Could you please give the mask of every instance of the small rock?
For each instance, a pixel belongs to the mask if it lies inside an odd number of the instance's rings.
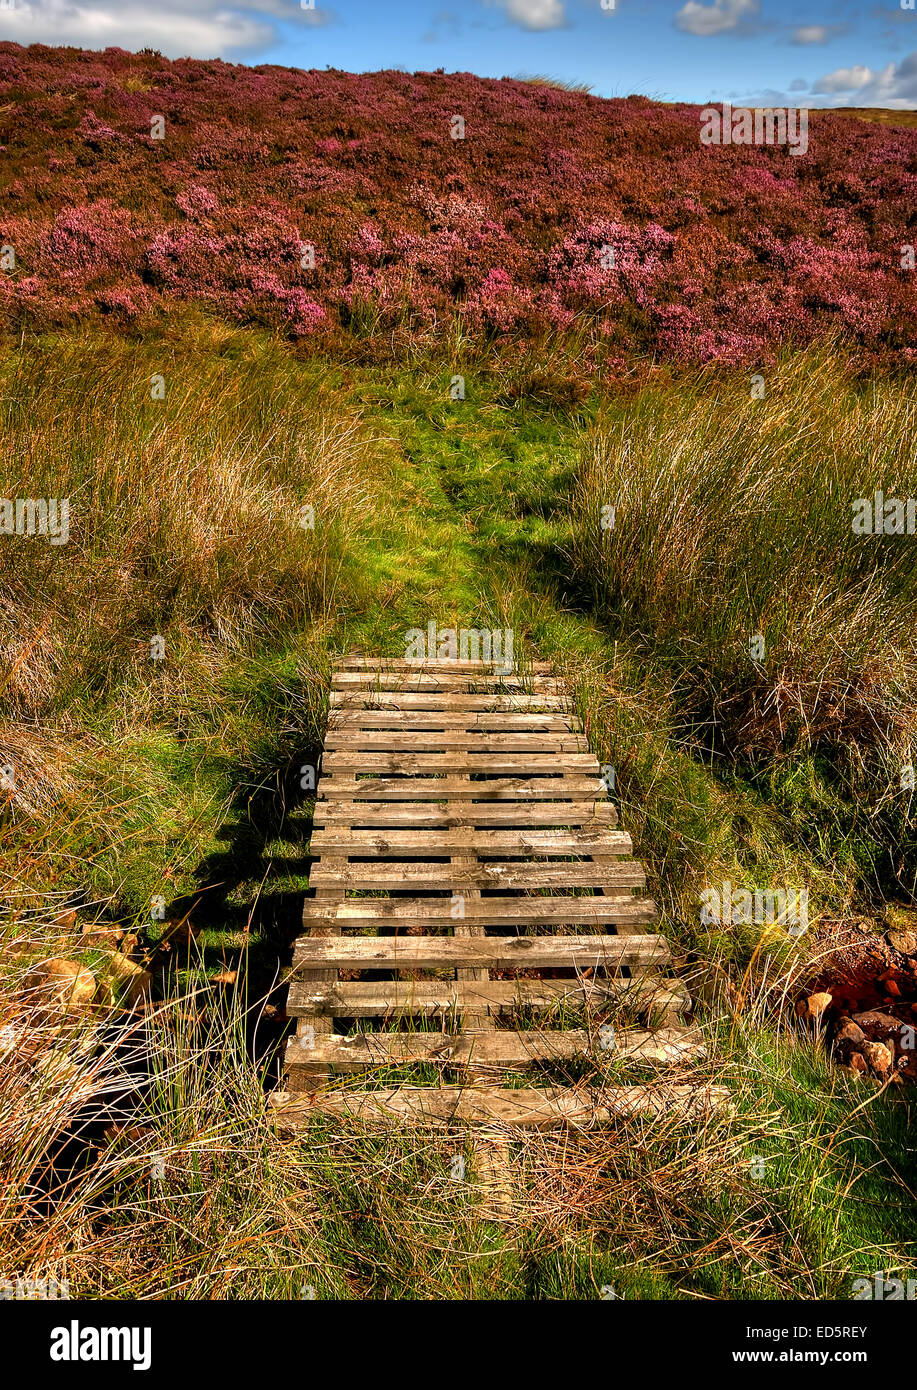
[[[868,1065],[864,1056],[859,1052],[853,1052],[849,1060],[850,1069],[860,1073],[864,1073],[868,1071]]]
[[[902,1027],[901,1020],[886,1012],[879,1010],[870,1010],[853,1015],[852,1021],[861,1028],[867,1036],[874,1038],[896,1032]]]
[[[82,932],[77,943],[78,949],[116,949],[123,935],[123,929],[118,927],[99,924],[93,924]]]
[[[45,1000],[66,1009],[79,1007],[89,1004],[95,995],[97,982],[92,972],[80,963],[60,958],[53,958],[32,969],[25,978],[24,985],[30,991],[39,990]]]
[[[870,1042],[882,1042],[895,1054],[914,1057],[913,1042],[917,1040],[917,1031],[912,1023],[905,1023],[888,1013],[860,1013],[856,1018]]]
[[[818,1021],[832,1003],[833,996],[829,992],[814,993],[806,999],[803,1016],[810,1021]]]
[[[152,978],[151,973],[118,952],[110,952],[106,958],[105,969],[110,984],[115,988],[121,1003],[129,1006],[148,991]]]
[[[879,1042],[865,1042],[861,1049],[862,1055],[873,1071],[879,1078],[884,1080],[891,1068],[893,1057],[892,1051],[886,1044]]]
[[[846,1043],[857,1046],[865,1040],[865,1035],[862,1029],[849,1017],[842,1017],[837,1023],[834,1034],[835,1043]]]
[[[903,954],[910,955],[917,951],[917,934],[909,930],[898,928],[891,928],[886,934],[888,942],[894,949]]]

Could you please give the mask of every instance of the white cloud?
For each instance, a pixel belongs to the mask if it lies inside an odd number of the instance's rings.
[[[111,46],[134,50],[150,46],[170,57],[212,57],[261,49],[272,43],[278,35],[274,18],[314,25],[327,22],[330,12],[319,9],[305,10],[294,0],[245,0],[236,7],[216,0],[159,0],[153,5],[137,0],[14,0],[10,8],[0,7],[0,39],[28,44],[69,45],[97,49]],[[270,20],[257,18],[258,14],[272,16]]]
[[[739,29],[747,18],[759,14],[760,0],[713,0],[713,4],[703,4],[695,0],[688,0],[675,17],[675,26],[681,30],[699,36],[712,36]]]
[[[851,94],[840,104],[847,105],[885,107],[895,109],[911,109],[917,102],[917,52],[913,52],[899,63],[890,62],[881,71],[862,65],[834,70],[817,80],[812,87],[813,93],[834,94]]]
[[[794,28],[791,38],[792,42],[800,45],[823,44],[831,37],[831,30],[829,26],[819,25],[809,25]]]
[[[788,42],[793,45],[802,46],[822,45],[847,32],[848,27],[845,23],[824,25],[816,24],[797,26],[789,33]]]
[[[813,91],[821,93],[840,92],[858,90],[868,85],[875,75],[868,66],[856,65],[852,67],[837,69],[821,78],[813,85]]]
[[[563,0],[506,0],[505,6],[506,14],[512,21],[529,30],[542,31],[564,27],[567,22]]]

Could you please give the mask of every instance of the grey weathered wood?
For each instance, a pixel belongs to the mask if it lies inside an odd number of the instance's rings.
[[[519,752],[472,753],[468,752],[416,753],[355,752],[348,750],[335,750],[323,756],[322,768],[330,773],[363,773],[410,774],[428,772],[526,775],[539,771],[554,775],[561,771],[571,771],[584,775],[588,772],[598,777],[600,768],[592,754],[572,752],[557,753]]]
[[[332,1065],[337,1071],[423,1062],[447,1066],[470,1065],[523,1068],[534,1062],[592,1057],[606,1060],[627,1059],[666,1065],[703,1055],[704,1043],[698,1030],[673,1028],[664,1030],[620,1029],[597,1038],[583,1029],[517,1031],[513,1030],[478,1031],[473,1028],[462,1032],[367,1032],[347,1036],[328,1034],[316,1039],[314,1049],[303,1049],[295,1038],[289,1041],[286,1060],[288,1066]]]
[[[401,826],[416,828],[478,826],[529,827],[534,826],[557,827],[579,826],[585,829],[613,828],[617,823],[616,810],[610,802],[586,801],[566,803],[497,802],[493,804],[464,802],[450,808],[445,803],[437,804],[386,802],[376,804],[353,801],[319,800],[314,808],[313,823],[321,827],[343,826],[364,828]]]
[[[312,868],[309,884],[317,889],[332,887],[357,890],[394,889],[436,891],[450,884],[456,891],[470,889],[528,889],[582,887],[600,887],[604,884],[613,884],[619,889],[645,887],[645,877],[641,866],[635,861],[619,861],[612,866],[591,864],[587,862],[506,862],[486,860],[474,864],[454,866],[444,874],[444,865],[433,862],[413,862],[405,860],[326,865],[322,860]]]
[[[492,897],[470,900],[466,905],[466,915],[485,926],[502,926],[504,930],[532,925],[569,926],[591,926],[628,923],[638,927],[650,925],[659,918],[653,900],[620,893],[614,897],[604,895],[582,896],[543,895]],[[307,927],[317,922],[332,921],[342,928],[397,926],[403,927],[449,925],[453,920],[450,898],[417,897],[413,898],[374,897],[325,900],[306,898],[303,919]]]
[[[357,710],[332,711],[329,722],[329,730],[336,735],[346,731],[392,730],[397,731],[437,730],[476,733],[537,732],[567,734],[580,733],[572,716],[524,711],[495,712],[450,710],[442,711],[414,710],[388,710],[365,709]]]
[[[428,752],[456,750],[475,753],[517,753],[536,752],[565,755],[588,752],[588,744],[584,738],[573,733],[545,732],[530,730],[504,732],[418,729],[410,732],[398,731],[344,729],[327,731],[325,742],[325,750],[351,753],[359,757],[361,751]]]
[[[577,1011],[625,1002],[642,1007],[685,1009],[691,1001],[682,982],[665,981],[656,975],[645,974],[640,977],[595,976],[567,979],[543,979],[522,978],[468,982],[418,980],[373,982],[338,981],[324,985],[304,982],[299,976],[291,980],[286,1008],[290,1016],[311,1017],[318,1014],[341,1018],[430,1017],[488,1011],[494,1014],[509,1014],[521,1009],[542,1011],[562,1008]]]
[[[357,937],[299,937],[294,950],[293,970],[335,967],[350,969],[426,969],[468,967],[516,969],[574,966],[580,969],[631,964],[653,964],[666,959],[668,952],[664,938],[654,934],[634,936],[584,935],[555,935],[546,936],[474,937],[419,936]]]
[[[331,689],[340,691],[369,690],[416,692],[436,690],[471,693],[482,687],[486,691],[490,689],[500,689],[513,692],[556,695],[562,691],[562,683],[550,677],[535,675],[529,677],[516,674],[495,674],[488,672],[464,673],[426,668],[411,672],[337,672],[332,676]]]
[[[479,802],[507,800],[556,801],[597,796],[603,789],[599,777],[585,777],[579,773],[568,775],[555,766],[537,776],[502,778],[494,777],[477,780],[445,774],[439,777],[359,777],[335,774],[325,767],[320,783],[321,796],[326,800],[353,799],[368,801],[447,800],[465,800]]]
[[[427,855],[454,855],[459,854],[485,856],[508,854],[626,856],[632,853],[632,841],[626,832],[600,827],[594,830],[575,828],[570,830],[550,829],[483,830],[472,827],[441,829],[410,829],[399,827],[383,829],[355,829],[347,827],[332,826],[312,832],[310,847],[314,855],[341,855],[362,856],[376,854],[382,858],[415,858]]]
[[[428,661],[391,657],[368,657],[349,656],[338,660],[337,669],[348,671],[375,671],[380,670],[409,671],[429,669],[434,671],[445,670],[459,673],[466,672],[492,671],[496,663],[492,660],[476,659],[466,659],[446,660],[434,658]],[[526,669],[537,674],[551,674],[554,665],[546,660],[528,662]]]
[[[698,1088],[663,1093],[656,1087],[505,1092],[477,1084],[497,1071],[555,1059],[622,1060],[629,1065],[668,1066],[703,1050],[694,1030],[637,1027],[635,1013],[596,1034],[593,1028],[617,1004],[674,1018],[690,1004],[684,987],[655,973],[670,960],[664,938],[647,932],[658,916],[652,902],[632,895],[646,880],[610,802],[566,691],[547,666],[503,672],[480,663],[412,663],[353,657],[334,674],[311,852],[316,858],[302,920],[311,933],[296,945],[287,1009],[299,1022],[284,1065],[290,1092],[311,1092],[308,1103],[287,1095],[280,1108],[293,1126],[325,1104],[335,1113],[448,1123],[469,1118],[491,1124],[607,1123],[614,1115],[659,1113],[667,1107],[698,1114]],[[417,1062],[463,1068],[464,1088],[401,1088],[396,1092],[329,1093],[320,1089],[332,1072],[370,1070]],[[576,1009],[576,1028],[499,1027],[501,1014]],[[334,1020],[379,1019],[383,1029],[349,1036],[334,1031]],[[339,979],[367,972],[418,973],[453,974],[454,979]],[[440,1032],[393,1027],[416,1019],[437,1021]],[[543,970],[569,971],[567,979],[538,979]],[[395,928],[397,935],[341,935]],[[514,979],[490,979],[491,971],[521,973]]]
[[[694,1121],[728,1109],[728,1090],[708,1083],[683,1084],[658,1081],[648,1085],[608,1087],[603,1089],[543,1088],[505,1089],[484,1086],[404,1087],[375,1091],[327,1091],[303,1101],[291,1094],[275,1096],[272,1107],[278,1128],[291,1131],[307,1123],[315,1113],[327,1113],[363,1121],[391,1120],[395,1123],[447,1124],[495,1122],[518,1127],[553,1128],[563,1124],[585,1128],[607,1124],[617,1119],[672,1115]]]
[[[367,709],[445,711],[449,710],[494,712],[514,710],[529,711],[566,711],[573,708],[568,696],[520,693],[443,692],[432,688],[422,691],[370,691],[362,690],[352,691],[330,690],[329,701],[332,712],[339,710]]]

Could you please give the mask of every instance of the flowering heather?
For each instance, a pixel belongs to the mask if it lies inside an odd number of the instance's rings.
[[[459,313],[476,332],[525,334],[594,321],[612,348],[638,347],[684,361],[761,359],[783,342],[802,343],[838,330],[876,354],[914,356],[917,272],[902,268],[902,247],[917,242],[917,128],[867,123],[832,113],[812,113],[808,153],[794,158],[784,146],[702,146],[699,107],[657,105],[643,98],[606,100],[541,85],[460,75],[387,72],[364,76],[164,58],[112,49],[99,53],[2,43],[0,47],[0,144],[4,145],[2,241],[15,249],[15,267],[0,277],[0,312],[6,325],[59,323],[100,314],[125,324],[178,301],[199,301],[235,322],[263,322],[294,337],[314,337],[359,324],[365,305],[374,306],[374,321],[432,325]],[[450,117],[464,116],[465,139],[450,138]]]

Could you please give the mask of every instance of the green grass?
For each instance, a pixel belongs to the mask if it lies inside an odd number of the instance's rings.
[[[16,1057],[1,1125],[16,1138],[6,1165],[0,1243],[29,1271],[67,1272],[86,1295],[284,1299],[313,1284],[318,1298],[599,1298],[603,1284],[632,1299],[846,1297],[854,1276],[915,1270],[909,1222],[914,1178],[907,1105],[842,1079],[780,1009],[763,971],[760,932],[702,926],[697,894],[709,881],[809,888],[813,916],[878,915],[885,896],[914,896],[913,820],[892,779],[914,729],[913,541],[857,552],[825,499],[905,479],[914,444],[914,389],[894,380],[853,380],[838,359],[788,357],[773,369],[765,402],[747,400],[747,381],[705,375],[608,397],[579,378],[574,352],[556,344],[513,363],[458,341],[449,362],[418,353],[402,366],[300,361],[271,339],[188,318],[165,338],[28,341],[2,350],[10,388],[0,414],[6,494],[72,496],[73,540],[55,551],[23,540],[0,582],[0,761],[16,763],[16,792],[0,814],[6,939],[27,938],[25,955],[0,954],[3,1008],[20,1019],[22,973],[42,950],[79,954],[52,921],[63,906],[140,931],[157,971],[159,1078],[136,1136],[102,1135],[89,1172],[67,1187],[50,1220],[24,1197],[34,1159],[71,1101],[34,1107],[36,1076]],[[374,1132],[316,1121],[301,1142],[278,1141],[260,1104],[281,1035],[279,965],[296,933],[307,880],[311,801],[300,770],[318,761],[332,660],[350,648],[399,656],[409,627],[512,627],[519,653],[552,658],[570,683],[599,760],[615,766],[620,813],[691,982],[711,972],[745,985],[739,1008],[709,995],[698,1016],[716,1043],[714,1061],[686,1069],[730,1084],[736,1109],[706,1126],[628,1121],[609,1134],[522,1137],[514,1146],[517,1206],[496,1220],[469,1133]],[[745,639],[761,629],[776,656],[763,678],[790,673],[803,715],[776,743]],[[851,686],[832,732],[812,717],[811,671]],[[807,940],[770,942],[771,970],[790,971],[808,952]],[[603,500],[621,508],[611,538],[595,526]],[[150,401],[145,385],[156,370],[167,376],[166,401]],[[298,506],[316,501],[315,534],[295,525]],[[748,736],[721,700],[744,695]],[[153,1154],[171,1155],[160,1187],[148,1179]],[[448,1177],[453,1154],[466,1156],[467,1182]],[[448,383],[463,371],[467,399],[451,401]],[[106,1058],[89,1065],[89,1085],[104,1085]],[[149,660],[151,635],[165,638],[166,660]],[[166,899],[166,921],[150,916],[157,894]],[[436,1080],[431,1067],[397,1073]]]

